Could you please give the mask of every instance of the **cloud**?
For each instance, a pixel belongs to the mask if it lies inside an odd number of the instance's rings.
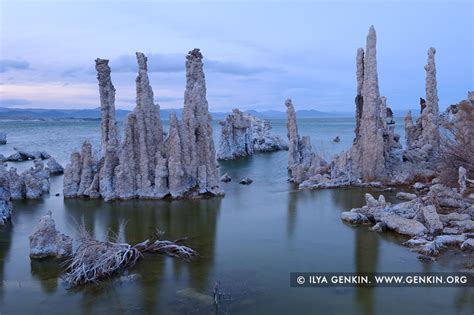
[[[236,62],[223,61],[208,59],[204,59],[204,66],[206,71],[210,71],[218,73],[243,76],[247,76],[265,72],[281,72],[281,70],[260,66],[251,66]],[[183,54],[158,54],[152,53],[146,55],[148,60],[148,73],[161,72],[168,73],[183,72],[185,69],[185,59]],[[137,72],[137,66],[136,57],[133,55],[123,55],[111,60],[110,65],[113,72]],[[73,72],[78,71],[75,68]]]
[[[10,70],[26,70],[31,69],[30,66],[29,62],[25,61],[14,60],[6,59],[1,59],[0,62],[0,73],[2,73],[6,72]]]
[[[159,96],[155,98],[156,103],[157,102],[170,102],[183,101],[184,99],[183,97],[179,97],[165,96]]]
[[[280,72],[282,71],[274,68],[263,67],[261,66],[249,66],[236,62],[231,62],[211,60],[207,59],[208,60],[204,60],[205,66],[208,70],[216,72],[234,75],[239,75],[243,76],[257,74],[267,72]]]
[[[10,99],[1,99],[0,97],[0,106],[4,107],[17,106],[21,106],[30,105],[31,103],[31,101],[27,99],[14,98]]]
[[[167,73],[184,71],[184,56],[177,54],[147,54],[148,64],[148,72],[167,72]],[[113,59],[110,63],[113,72],[137,72],[137,63],[135,55],[123,55]]]

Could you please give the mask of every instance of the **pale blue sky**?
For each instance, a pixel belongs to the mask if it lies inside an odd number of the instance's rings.
[[[377,30],[379,79],[381,94],[387,96],[389,105],[396,109],[417,108],[419,96],[424,96],[424,68],[429,46],[437,48],[438,87],[441,108],[467,97],[467,90],[474,89],[473,43],[474,39],[474,8],[473,1],[310,1],[94,1],[43,1],[1,0],[0,106],[59,108],[92,108],[100,105],[94,69],[94,59],[98,57],[111,59],[112,79],[117,90],[117,108],[133,108],[135,100],[135,51],[141,51],[149,56],[150,79],[155,93],[155,101],[165,108],[182,107],[185,83],[184,62],[186,52],[198,46],[204,54],[210,110],[226,111],[232,108],[266,110],[271,109],[284,110],[284,98],[291,97],[298,109],[316,109],[326,111],[353,111],[355,91],[355,55],[358,47],[365,47],[365,40],[369,26],[373,24]]]

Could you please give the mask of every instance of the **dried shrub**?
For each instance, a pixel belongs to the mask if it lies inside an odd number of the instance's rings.
[[[445,131],[441,139],[441,144],[437,167],[440,179],[442,183],[451,187],[457,187],[458,175],[459,167],[464,167],[467,171],[467,177],[474,180],[474,105],[469,101],[463,101],[457,105],[451,120],[444,119],[442,125]]]

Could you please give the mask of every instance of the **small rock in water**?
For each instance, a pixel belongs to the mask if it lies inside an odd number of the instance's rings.
[[[340,142],[340,138],[341,137],[337,136],[333,139],[333,142],[339,143]]]
[[[229,173],[224,173],[226,174],[222,175],[220,179],[221,181],[226,183],[231,181],[231,177],[227,174]]]
[[[413,186],[414,189],[418,190],[422,190],[422,189],[426,188],[426,184],[418,182],[416,182]]]
[[[243,177],[239,182],[239,184],[245,185],[249,185],[254,182],[253,181],[253,180],[248,177]]]
[[[42,258],[51,257],[64,258],[70,256],[72,253],[72,238],[59,232],[56,228],[54,220],[50,210],[46,215],[41,218],[33,233],[29,236],[30,246],[30,258]]]
[[[409,201],[414,199],[418,196],[415,194],[403,192],[399,192],[396,194],[396,198],[402,200],[407,200]]]
[[[369,222],[368,218],[364,215],[363,214],[351,211],[346,211],[348,212],[342,212],[341,215],[341,220],[342,220],[351,224],[358,224],[367,223]]]
[[[7,142],[7,134],[2,132],[0,132],[0,145],[6,144]]]
[[[435,259],[436,258],[425,255],[420,255],[417,257],[421,262],[426,263],[431,263],[435,261]]]
[[[184,288],[186,289],[179,290],[175,293],[180,297],[193,300],[201,304],[206,305],[214,305],[214,300],[212,296],[198,292],[193,288]]]
[[[460,248],[464,251],[469,250],[474,250],[474,240],[473,238],[469,238],[461,244]]]

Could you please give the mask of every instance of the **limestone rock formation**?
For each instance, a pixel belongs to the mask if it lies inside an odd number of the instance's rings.
[[[271,125],[267,120],[258,118],[246,113],[244,113],[235,108],[232,113],[227,116],[224,120],[219,122],[221,126],[221,132],[217,157],[220,160],[225,160],[234,159],[239,157],[250,156],[257,152],[268,152],[289,149],[286,143],[280,136],[270,135]]]
[[[45,193],[49,192],[50,187],[49,176],[49,172],[44,168],[44,164],[38,160],[34,160],[34,166],[18,175],[16,168],[12,167],[7,171],[4,165],[0,165],[0,180],[9,192],[11,199],[36,199],[41,197]]]
[[[6,144],[7,142],[7,134],[3,132],[0,132],[0,145]]]
[[[5,161],[18,162],[30,160],[41,159],[41,160],[48,159],[52,156],[45,151],[33,151],[19,150],[15,148],[14,149],[16,152],[6,157]]]
[[[48,159],[47,164],[47,171],[48,171],[50,176],[59,175],[63,174],[64,172],[64,168],[52,157]]]
[[[7,178],[0,176],[0,226],[5,224],[7,220],[9,220],[11,216],[12,210],[11,193],[10,195],[9,184]]]
[[[365,51],[360,47],[357,52],[356,61],[357,93],[355,100],[356,110],[356,123],[354,143],[350,149],[336,156],[330,164],[329,172],[325,174],[313,174],[307,172],[303,182],[299,187],[316,188],[325,188],[352,185],[357,185],[374,181],[387,181],[400,166],[402,149],[398,135],[394,133],[394,126],[393,113],[387,105],[387,99],[380,95],[378,81],[376,53],[376,34],[373,25],[369,30]],[[294,153],[289,159],[294,159]]]
[[[72,253],[72,238],[63,234],[56,230],[55,223],[52,217],[51,210],[46,215],[41,218],[37,226],[33,232],[29,237],[30,245],[30,258],[39,259],[49,257],[64,258],[69,257]]]
[[[236,159],[234,158],[253,155],[254,150],[251,132],[250,130],[251,124],[249,117],[239,110],[234,108],[232,114],[229,114],[224,120],[219,122],[221,126],[221,132],[218,151],[217,152],[217,159],[223,160]]]
[[[165,139],[160,119],[159,106],[154,104],[154,97],[147,73],[147,58],[143,53],[137,53],[138,71],[136,82],[137,104],[133,111],[127,116],[124,125],[123,142],[119,137],[115,119],[115,90],[111,81],[110,70],[107,60],[97,59],[96,64],[101,99],[102,127],[102,146],[100,156],[96,157],[89,142],[84,143],[81,152],[74,152],[71,156],[71,161],[66,167],[64,179],[64,196],[68,198],[73,197],[81,197],[102,198],[106,200],[140,198],[164,198],[168,196],[174,198],[193,197],[203,195],[223,195],[219,185],[219,174],[212,135],[211,118],[208,111],[205,80],[203,69],[202,56],[198,48],[187,54],[186,69],[186,77],[187,81],[183,114],[183,119],[180,123],[174,114],[170,115],[170,129]]]
[[[291,100],[287,99],[284,104],[287,108],[287,114],[288,146],[289,153],[288,154],[288,169],[291,181],[299,184],[313,176],[323,173],[327,170],[327,163],[318,155],[313,151],[309,136],[304,136],[300,138],[298,131],[296,119],[296,114]]]
[[[407,148],[403,154],[403,159],[417,165],[418,168],[430,168],[430,163],[436,155],[439,149],[440,142],[439,119],[439,109],[437,91],[435,56],[436,51],[433,47],[428,50],[428,61],[425,67],[426,75],[426,81],[425,85],[426,93],[426,100],[420,99],[421,114],[414,125],[410,111],[405,118],[405,128]]]
[[[285,139],[277,135],[270,134],[272,128],[271,123],[267,120],[263,119],[247,114],[251,121],[251,125],[250,129],[253,146],[255,152],[271,152],[281,150],[288,150],[288,145]]]
[[[111,70],[108,64],[108,60],[98,58],[95,61],[97,73],[97,78],[99,85],[99,91],[101,107],[101,164],[103,165],[100,169],[97,181],[99,182],[99,192],[106,199],[113,199],[115,195],[114,186],[114,173],[119,161],[119,138],[117,126],[115,118],[115,89],[112,83],[110,74]],[[95,186],[92,190],[92,194],[97,195]]]

